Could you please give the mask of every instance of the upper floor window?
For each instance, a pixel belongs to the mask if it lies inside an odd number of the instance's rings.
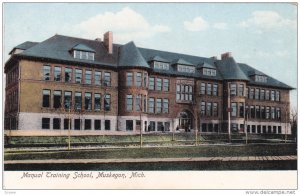
[[[210,76],[216,76],[216,70],[214,69],[207,68],[203,68],[203,75]]]
[[[201,83],[200,93],[201,95],[205,95],[206,87],[206,83]]]
[[[85,73],[85,84],[91,84],[91,78],[92,74],[91,76],[92,72],[90,70],[86,70]]]
[[[133,80],[133,73],[131,72],[127,72],[126,75],[126,86],[132,86]]]
[[[191,85],[177,84],[176,89],[176,100],[181,101],[192,101],[193,99],[193,86]]]
[[[167,92],[168,90],[169,92],[169,79],[163,79],[163,91]]]
[[[236,117],[237,115],[237,103],[233,102],[232,101],[231,106],[232,109],[231,116]]]
[[[233,83],[231,83],[230,86],[230,95],[232,96],[236,96],[237,94],[237,84]]]
[[[54,80],[57,81],[61,81],[61,67],[55,67],[54,70]]]
[[[148,100],[149,104],[148,108],[149,112],[150,113],[154,113],[154,98],[149,98],[149,102]]]
[[[213,105],[213,116],[216,117],[218,116],[218,103],[214,102]]]
[[[97,93],[95,93],[94,96],[94,110],[96,111],[100,111],[101,109],[101,94]]]
[[[201,116],[205,116],[206,104],[203,100],[201,103]]]
[[[61,106],[61,91],[55,90],[53,94],[54,97],[53,98],[54,102],[53,107],[56,108],[60,108]]]
[[[104,85],[107,86],[111,86],[111,73],[109,72],[105,72],[104,75]]]
[[[195,73],[195,67],[191,66],[187,66],[178,64],[177,66],[177,70],[180,72],[193,73]]]
[[[164,62],[163,62],[154,61],[154,68],[157,69],[169,70],[169,64]]]
[[[169,113],[169,100],[167,99],[163,99],[163,113]]]
[[[260,91],[260,100],[264,100],[265,98],[265,91],[266,90],[262,89]]]
[[[64,94],[64,108],[66,109],[70,109],[71,108],[72,98],[72,92],[68,91],[65,91]]]
[[[49,109],[50,105],[50,90],[44,89],[43,92],[43,105],[42,103],[43,107],[48,107]]]
[[[75,110],[81,110],[82,108],[82,97],[81,92],[75,92]]]
[[[280,91],[276,91],[276,101],[280,101]]]
[[[133,96],[131,95],[127,95],[126,98],[126,111],[132,111],[133,109]]]
[[[85,51],[74,50],[74,58],[79,59],[90,60],[94,60],[94,53]]]
[[[72,69],[70,68],[65,68],[65,82],[72,82]]]
[[[50,80],[50,77],[51,67],[47,65],[44,65],[43,68],[43,76],[44,78],[42,79],[46,80]]]
[[[134,109],[138,112],[142,111],[142,99],[140,94],[138,94],[139,95],[136,95],[135,106],[136,108]]]
[[[91,93],[87,92],[85,94],[85,110],[91,110],[92,106],[92,104]]]
[[[207,83],[207,95],[212,95],[212,84],[211,83]]]
[[[254,99],[254,88],[250,88],[249,100],[250,99]]]
[[[266,90],[265,98],[266,100],[270,100],[270,91],[268,90]]]
[[[275,91],[273,89],[271,92],[271,101],[275,101]]]
[[[156,78],[156,90],[161,91],[162,89],[162,79],[160,78]]]
[[[214,96],[218,96],[218,84],[213,84],[213,94]]]
[[[150,77],[149,80],[149,88],[150,90],[154,90],[155,85],[155,81],[154,77]]]
[[[101,72],[99,71],[95,71],[94,76],[94,81],[95,85],[101,85]]]
[[[111,95],[109,94],[105,94],[104,101],[104,107],[105,111],[110,111],[111,103]]]
[[[144,87],[147,87],[148,73],[144,72]]]
[[[240,84],[239,87],[239,96],[244,96],[244,84]]]
[[[261,89],[257,88],[255,90],[255,99],[258,100],[259,100],[260,90]]]
[[[78,83],[82,83],[82,70],[80,69],[75,69],[75,82]]]
[[[267,82],[267,76],[257,75],[255,75],[255,81],[258,82],[265,82],[263,83]]]
[[[161,113],[162,111],[162,99],[158,98],[157,100],[156,98],[156,113]]]
[[[141,72],[137,72],[136,75],[136,85],[137,87],[141,87],[142,85],[142,73]]]

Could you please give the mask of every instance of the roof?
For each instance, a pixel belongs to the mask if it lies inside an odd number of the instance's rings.
[[[95,50],[83,44],[78,44],[76,45],[71,49],[77,50],[84,51],[92,52],[95,52]]]
[[[289,89],[293,89],[293,88],[257,70],[246,64],[236,62],[231,56],[224,59],[218,60],[211,58],[190,55],[138,47],[137,48],[133,41],[123,45],[117,44],[113,44],[113,53],[109,55],[103,42],[96,40],[91,40],[59,35],[55,35],[40,43],[27,41],[13,48],[25,50],[22,53],[14,54],[12,56],[6,64],[12,63],[15,57],[23,58],[61,61],[73,64],[83,64],[109,67],[113,68],[122,67],[131,67],[150,68],[150,62],[154,60],[164,62],[188,65],[197,67],[195,73],[178,72],[175,66],[169,66],[170,70],[156,69],[152,70],[154,73],[203,79],[216,80],[216,81],[227,80],[244,80],[250,84]],[[70,51],[75,48],[81,50],[95,52],[94,61],[74,58]],[[266,83],[256,82],[250,77],[254,74],[261,75],[266,75],[268,78]],[[216,76],[211,76],[203,75],[202,67],[217,69],[216,70]]]
[[[150,68],[149,64],[146,61],[140,52],[135,45],[134,42],[130,42],[120,47],[120,54],[118,66],[125,66],[129,67],[133,66],[138,67]]]

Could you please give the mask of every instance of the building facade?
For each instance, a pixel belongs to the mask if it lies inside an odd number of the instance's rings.
[[[245,64],[236,62],[230,53],[221,54],[221,60],[215,57],[207,58],[136,47],[133,41],[123,45],[114,44],[112,32],[106,32],[103,41],[99,38],[92,40],[56,35],[42,42],[25,42],[15,47],[10,53],[11,57],[5,64],[6,83],[5,92],[5,129],[20,130],[57,131],[73,130],[81,133],[92,132],[96,134],[102,131],[121,131],[131,133],[142,132],[187,131],[197,131],[214,133],[227,132],[230,119],[230,130],[234,133],[247,132],[260,134],[264,133],[283,134],[291,134],[289,122],[290,103],[289,92],[291,87]]]

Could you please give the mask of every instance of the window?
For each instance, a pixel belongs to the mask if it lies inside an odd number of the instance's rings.
[[[101,94],[97,93],[95,93],[94,96],[94,110],[96,111],[100,111],[101,109]]]
[[[163,122],[157,122],[157,131],[164,131],[164,127]]]
[[[211,116],[212,114],[212,103],[211,102],[207,102],[207,109],[206,114],[207,116]]]
[[[148,110],[149,108],[149,113],[154,113],[154,98],[149,98],[149,103]]]
[[[249,100],[250,99],[254,99],[254,88],[250,88]]]
[[[55,67],[54,70],[54,80],[57,81],[61,81],[61,67]]]
[[[276,134],[277,130],[277,126],[273,126],[273,133]]]
[[[85,119],[84,128],[86,130],[91,130],[91,119]]]
[[[142,73],[138,72],[137,74],[136,72],[136,85],[137,87],[141,87],[142,85]]]
[[[81,92],[75,92],[75,110],[81,110],[82,108],[82,97]]]
[[[127,72],[126,75],[126,86],[132,86],[133,80],[133,73],[131,72]]]
[[[201,103],[201,116],[205,116],[205,114],[206,108],[205,110],[206,106],[206,104],[203,100]]]
[[[257,106],[255,107],[256,109],[256,118],[261,118],[260,107],[261,106]]]
[[[265,98],[266,100],[270,100],[270,91],[268,90],[266,90]]]
[[[246,88],[246,97],[249,98],[249,88]]]
[[[112,121],[108,120],[105,120],[105,130],[110,130],[111,127],[109,126],[111,125],[110,122]]]
[[[126,120],[126,131],[133,131],[133,120]]]
[[[266,107],[266,119],[269,119],[270,117],[270,107]]]
[[[169,92],[169,80],[167,79],[163,79],[163,91],[167,92],[168,90]]]
[[[74,58],[88,60],[94,60],[94,54],[93,52],[89,52],[85,51],[74,50]]]
[[[272,90],[271,93],[271,101],[275,101],[275,91]]]
[[[156,127],[156,123],[154,121],[150,121],[149,127],[148,130],[151,131],[155,131]]]
[[[78,69],[75,69],[75,82],[78,83],[82,83],[82,70]]]
[[[162,79],[158,78],[156,78],[156,90],[161,91],[162,89]]]
[[[109,72],[105,72],[104,75],[104,85],[107,86],[111,86],[111,73]]]
[[[142,111],[147,112],[147,97],[148,96],[144,95],[144,110]]]
[[[60,129],[61,127],[61,119],[59,118],[53,118],[53,129]]]
[[[218,103],[214,102],[216,103],[213,103],[213,115],[214,117],[218,117]]]
[[[72,125],[70,119],[64,119],[64,128],[65,130],[72,129]]]
[[[275,108],[273,107],[271,107],[271,119],[275,119]]]
[[[212,95],[212,84],[208,83],[207,84],[207,95]]]
[[[53,96],[54,94],[54,103],[53,107],[56,108],[60,108],[61,106],[61,91],[59,91],[55,90]]]
[[[150,90],[154,90],[155,84],[154,85],[155,81],[154,83],[154,77],[150,77],[149,80],[149,88]]]
[[[191,66],[179,65],[178,63],[177,68],[178,72],[194,73],[195,73],[195,67]]]
[[[256,88],[255,91],[255,99],[258,100],[259,100],[260,90],[261,89]]]
[[[164,62],[163,62],[154,61],[154,68],[157,69],[169,70],[169,64]]]
[[[266,133],[266,126],[263,126],[263,133]]]
[[[230,86],[230,95],[232,96],[236,96],[237,94],[237,84],[233,83],[231,83]]]
[[[255,75],[255,81],[258,82],[265,82],[263,83],[267,82],[267,77],[265,76],[259,75]]]
[[[141,96],[139,93],[137,96],[136,94],[135,107],[136,111],[138,112],[142,111],[142,104],[141,100],[142,102]]]
[[[213,94],[214,96],[218,96],[218,84],[213,84]]]
[[[186,85],[180,84],[182,85],[177,84],[176,89],[176,100],[183,101],[192,101],[193,99],[193,86],[191,85]]]
[[[147,87],[148,74],[145,72],[144,73],[144,87]]]
[[[50,129],[50,118],[42,118],[42,129]]]
[[[127,95],[126,98],[126,111],[130,112],[131,111],[133,110],[133,96],[131,95]]]
[[[162,99],[158,98],[157,100],[156,98],[156,113],[161,113],[162,111]]]
[[[239,84],[239,96],[244,96],[244,84]]]
[[[276,91],[276,101],[280,101],[280,91]]]
[[[202,123],[201,128],[202,126],[202,132],[207,132],[207,124],[206,123]]]
[[[72,82],[72,69],[70,68],[65,68],[65,82],[70,83],[68,82]]]
[[[264,100],[265,98],[265,91],[266,90],[262,89],[260,91],[260,100]]]
[[[203,68],[203,75],[210,76],[216,76],[216,70],[214,69]]]
[[[268,126],[268,133],[272,133],[272,127],[270,126]]]
[[[282,133],[281,128],[281,126],[278,126],[278,134],[281,134]]]
[[[74,119],[75,130],[81,130],[81,119]]]
[[[237,103],[233,102],[232,101],[231,106],[232,109],[231,116],[236,117],[237,115]]]
[[[219,128],[219,125],[218,124],[214,124],[214,131],[217,132],[218,132]]]
[[[255,118],[255,107],[254,106],[250,106],[250,114],[251,118]]]
[[[85,73],[85,84],[91,84],[91,76],[92,72],[90,70],[86,70]]]
[[[94,129],[97,130],[101,130],[101,120],[94,120]]]
[[[256,126],[254,125],[252,125],[252,133],[256,133]]]
[[[50,106],[50,90],[44,89],[43,92],[43,104],[42,102],[43,107],[45,107],[49,108]]]
[[[49,65],[44,65],[43,68],[43,79],[46,80],[50,80],[50,76],[51,68]]]
[[[110,111],[111,103],[111,95],[109,94],[105,94],[104,105],[105,112],[106,111]]]
[[[279,121],[281,118],[281,109],[280,108],[276,108],[276,117]]]
[[[64,94],[64,108],[66,109],[70,109],[72,105],[71,106],[72,100],[72,92],[68,91],[65,91]]]
[[[201,83],[200,93],[201,95],[205,95],[206,87],[206,83]]]
[[[167,99],[163,99],[163,113],[169,113],[169,100]]]
[[[257,133],[261,133],[261,125],[258,125],[257,128]]]
[[[265,107],[263,106],[261,106],[261,118],[264,119],[266,118]]]
[[[95,71],[94,76],[94,81],[95,85],[101,85],[101,72],[99,71]]]
[[[87,92],[85,94],[85,110],[90,111],[92,107],[92,104],[91,93]]]
[[[244,103],[239,103],[239,117],[244,117]]]

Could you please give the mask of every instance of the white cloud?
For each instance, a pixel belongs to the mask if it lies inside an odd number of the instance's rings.
[[[219,22],[221,23],[216,23],[212,26],[216,29],[223,30],[226,30],[228,25],[226,24],[228,23]]]
[[[266,11],[254,11],[252,14],[251,18],[241,22],[239,25],[242,27],[248,28],[249,27],[255,27],[263,31],[267,31],[281,28],[292,27],[296,27],[296,21],[285,18],[278,13],[274,11],[270,11],[264,10]]]
[[[121,11],[115,13],[111,12],[106,12],[102,14],[97,15],[86,20],[82,22],[74,27],[74,33],[79,34],[80,32],[81,37],[83,36],[91,38],[95,38],[97,37],[102,38],[103,34],[108,31],[114,31],[114,42],[124,43],[133,40],[137,41],[149,38],[153,36],[158,33],[168,32],[171,30],[168,26],[162,25],[152,25],[140,14],[128,7],[124,7]]]
[[[191,31],[202,31],[206,30],[209,26],[208,22],[207,22],[201,17],[199,16],[195,18],[191,21],[184,21],[184,26],[186,30]]]

